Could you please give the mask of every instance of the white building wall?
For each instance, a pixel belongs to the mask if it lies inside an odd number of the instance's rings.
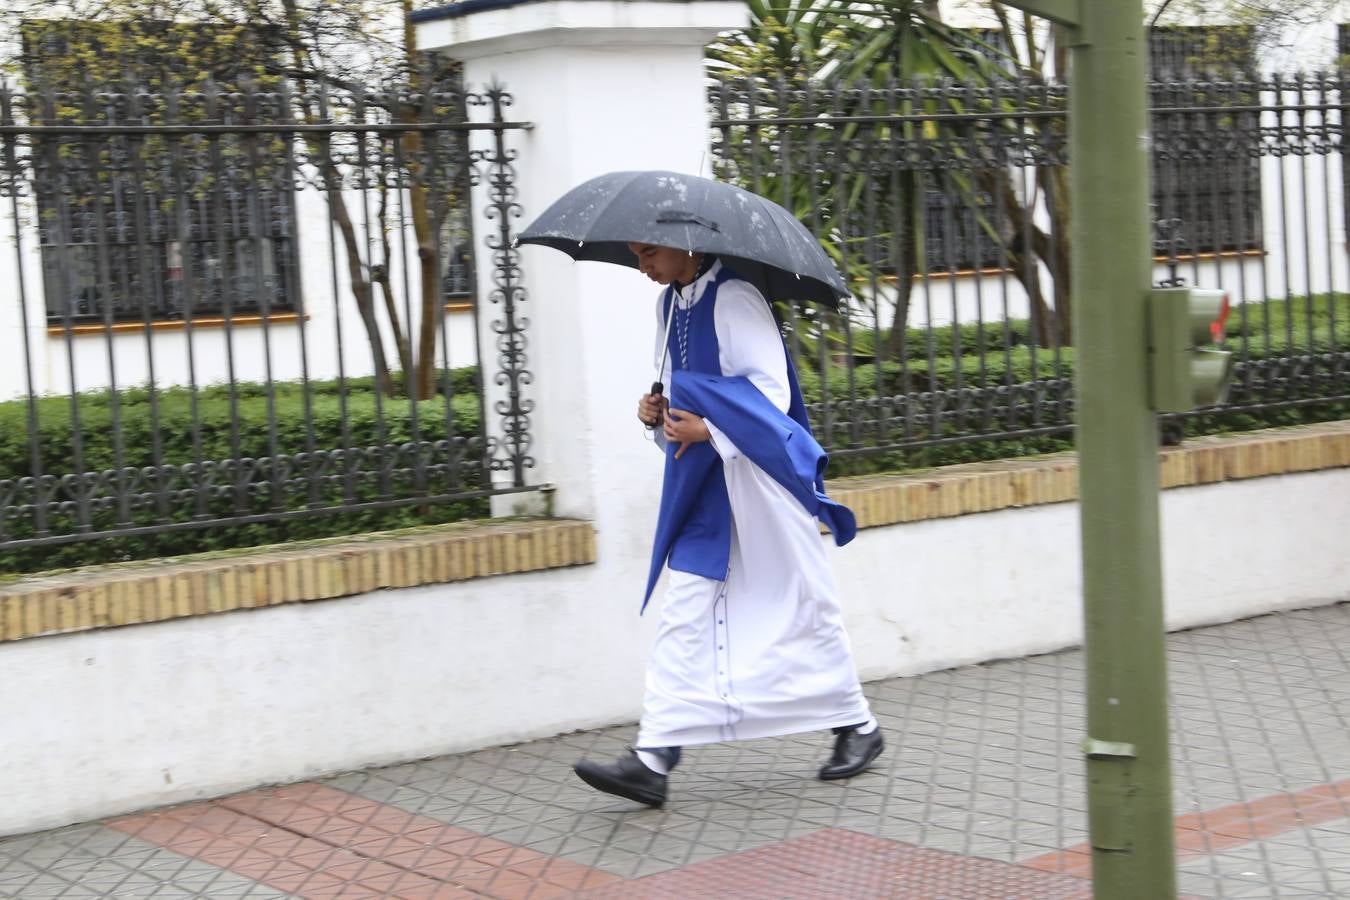
[[[1261,163],[1264,230],[1265,236],[1267,297],[1279,297],[1347,289],[1345,225],[1340,154],[1314,154],[1263,158]],[[1299,123],[1289,113],[1282,117],[1268,113],[1264,118],[1269,127],[1283,126],[1297,128]]]
[[[17,225],[7,197],[0,211],[0,352],[13,364],[0,367],[0,401],[26,396],[19,282],[20,267],[29,316],[29,339],[33,385],[36,394],[66,394],[73,386],[80,391],[147,384],[152,370],[158,387],[220,384],[232,378],[242,382],[264,381],[270,368],[274,381],[299,380],[307,370],[310,379],[366,376],[373,371],[371,348],[352,294],[345,246],[330,223],[326,199],[320,191],[310,188],[296,194],[297,256],[305,321],[237,325],[228,333],[220,326],[198,325],[189,333],[184,329],[153,329],[149,340],[144,330],[70,334],[48,332],[41,255],[31,202],[21,198]],[[391,236],[393,283],[400,316],[406,316],[408,293],[414,298],[412,321],[416,322],[420,277],[411,225]],[[473,312],[449,311],[444,314],[445,332],[436,345],[438,366],[444,364],[447,352],[451,367],[474,365],[477,360],[477,339]],[[397,356],[382,300],[376,304],[388,361],[397,369]],[[359,192],[345,191],[346,196],[366,252]],[[217,313],[198,313],[205,318],[217,318]]]
[[[33,221],[34,211],[28,197],[11,198],[0,196],[0,358],[6,362],[0,366],[0,400],[23,395],[28,389],[28,372],[31,368],[37,380],[46,367],[45,326],[40,261],[35,230],[26,226]],[[28,326],[25,341],[24,316],[26,309]]]
[[[1259,303],[1265,298],[1284,299],[1287,289],[1299,297],[1309,284],[1319,293],[1333,288],[1344,293],[1350,286],[1346,252],[1341,238],[1345,231],[1333,221],[1334,240],[1329,243],[1325,235],[1326,213],[1324,209],[1313,217],[1312,239],[1305,256],[1304,244],[1296,242],[1285,253],[1285,235],[1278,227],[1266,233],[1266,250],[1239,257],[1180,259],[1174,273],[1191,286],[1227,289],[1232,304]],[[907,319],[910,328],[945,327],[982,321],[996,327],[1005,319],[1027,319],[1030,315],[1029,298],[1021,282],[1010,272],[988,271],[955,275],[935,275],[914,279]],[[855,322],[870,328],[877,314],[882,328],[890,328],[895,315],[897,293],[893,283],[879,282],[875,296],[868,289],[864,296],[851,301]],[[1173,276],[1168,264],[1157,262],[1152,269],[1154,284]],[[1041,266],[1042,289],[1049,303],[1052,298],[1052,281]],[[1284,266],[1287,259],[1292,267],[1287,278]],[[1306,275],[1308,261],[1312,261],[1311,278]]]
[[[610,473],[634,499],[625,510],[608,503],[597,524],[602,552],[594,565],[0,644],[0,703],[8,727],[0,728],[0,836],[369,766],[636,720],[640,708],[645,658],[657,616],[638,616],[660,463],[655,453],[646,465]],[[859,669],[864,681],[1055,650],[1082,640],[1077,504],[1059,504],[865,530],[845,549],[828,544]],[[1176,629],[1350,598],[1350,565],[1343,538],[1350,530],[1350,468],[1166,491],[1162,498],[1167,626]]]

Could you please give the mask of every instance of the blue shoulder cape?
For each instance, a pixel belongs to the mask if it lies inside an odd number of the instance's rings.
[[[712,421],[746,456],[786,489],[810,514],[822,520],[840,547],[852,540],[856,533],[856,520],[851,510],[825,496],[823,477],[828,457],[804,423],[805,415],[798,398],[794,396],[794,417],[780,411],[746,377],[714,375],[682,370],[672,373],[670,399],[672,407],[693,412]],[[673,448],[668,447],[667,466],[688,467],[678,479],[666,478],[643,608],[648,601],[677,536],[698,504],[700,487],[709,477],[720,476],[721,459],[709,441],[690,446],[678,461],[673,459]]]

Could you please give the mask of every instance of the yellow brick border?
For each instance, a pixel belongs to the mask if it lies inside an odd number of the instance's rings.
[[[0,643],[35,637],[361,594],[385,588],[399,588],[595,563],[595,531],[590,523],[571,520],[517,520],[500,522],[450,525],[213,555],[103,566],[25,578],[0,588]],[[958,465],[915,474],[868,476],[831,481],[831,496],[853,509],[863,528],[1077,500],[1077,461],[1073,452],[1034,458]],[[1350,421],[1346,421],[1188,440],[1182,447],[1160,450],[1160,484],[1172,488],[1350,466]]]
[[[1068,452],[1036,458],[956,465],[910,475],[881,475],[839,479],[829,484],[830,496],[854,510],[860,529],[1004,509],[1074,501],[1078,499],[1078,465],[1075,453]],[[1160,450],[1160,484],[1165,489],[1350,466],[1350,420],[1229,435],[1188,439],[1183,446]]]
[[[383,588],[398,588],[594,563],[596,556],[594,529],[589,523],[569,520],[546,520],[445,526],[343,539],[297,547],[258,548],[237,554],[191,557],[94,567],[26,578],[0,588],[0,642],[101,628],[147,623],[206,614],[363,594]]]

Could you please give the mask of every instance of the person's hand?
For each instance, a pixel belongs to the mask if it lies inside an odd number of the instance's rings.
[[[640,421],[645,425],[651,428],[657,427],[660,423],[668,403],[662,394],[645,394],[640,398],[637,415]]]
[[[666,409],[665,414],[664,434],[668,442],[676,442],[680,445],[673,456],[678,460],[691,444],[709,440],[711,436],[710,430],[702,417],[687,411],[676,409]]]

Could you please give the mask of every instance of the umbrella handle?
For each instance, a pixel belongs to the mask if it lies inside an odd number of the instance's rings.
[[[662,395],[665,387],[661,381],[654,381],[651,386],[649,393],[658,396]],[[661,424],[661,420],[659,416],[655,423],[648,424],[647,428],[654,430]]]

